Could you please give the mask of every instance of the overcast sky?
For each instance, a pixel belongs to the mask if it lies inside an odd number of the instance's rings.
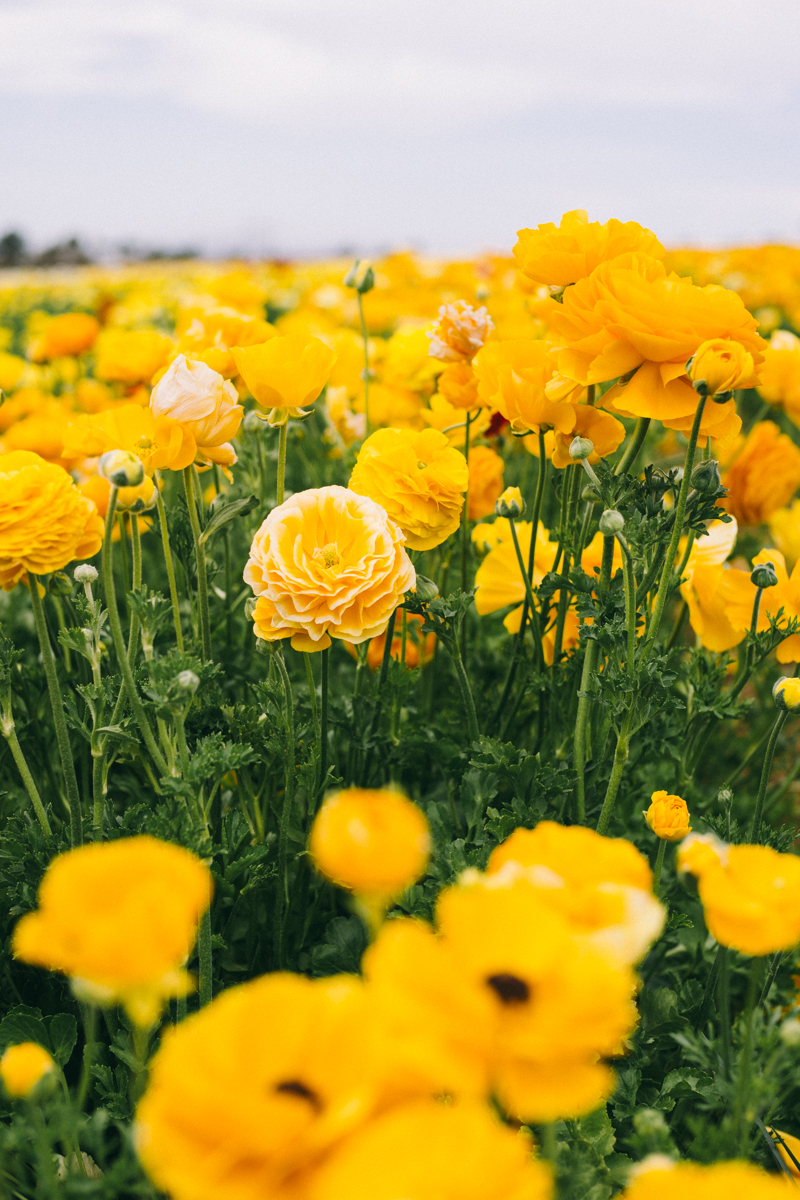
[[[669,243],[800,240],[800,2],[794,0],[313,0],[0,0],[0,114],[2,121],[0,229],[19,228],[37,247],[72,234],[109,247],[125,241],[168,248],[191,244],[210,252],[295,253],[408,246],[435,253],[511,248],[517,229],[583,206],[592,217],[638,219]]]

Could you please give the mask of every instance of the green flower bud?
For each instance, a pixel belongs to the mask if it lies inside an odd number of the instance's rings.
[[[495,514],[500,517],[517,519],[523,515],[525,504],[519,487],[507,487],[495,503]]]
[[[753,568],[750,578],[752,583],[759,588],[769,588],[777,585],[778,580],[774,565],[771,561],[766,563],[758,564]]]
[[[99,473],[113,485],[119,488],[128,487],[138,487],[144,479],[144,469],[141,460],[135,455],[129,452],[118,450],[111,450],[102,455],[99,461]]]
[[[599,528],[601,533],[605,536],[609,536],[621,533],[625,525],[624,517],[616,510],[610,509],[604,511],[599,520]]]
[[[80,584],[90,584],[96,581],[98,577],[98,572],[94,567],[87,563],[77,566],[73,573],[73,577],[76,582]]]
[[[356,260],[352,268],[348,271],[343,280],[344,285],[355,289],[357,293],[361,295],[365,294],[373,288],[375,282],[373,269],[369,263]]]
[[[721,484],[721,480],[718,461],[712,459],[698,463],[694,468],[690,478],[691,486],[697,491],[704,494],[712,494],[719,491]]]
[[[422,603],[428,603],[434,599],[439,595],[439,590],[434,581],[424,576],[417,574],[416,579],[415,594],[417,599]]]
[[[192,670],[184,670],[178,674],[175,680],[176,687],[179,692],[185,696],[193,695],[198,689],[200,681],[198,676]]]
[[[590,439],[579,436],[576,436],[571,443],[569,449],[570,456],[575,460],[581,460],[588,459],[594,451],[594,444]]]
[[[800,678],[790,677],[780,677],[772,688],[773,699],[779,708],[790,713],[800,712]]]
[[[48,591],[52,594],[59,596],[67,596],[72,594],[73,588],[73,581],[62,571],[52,573],[48,583]]]

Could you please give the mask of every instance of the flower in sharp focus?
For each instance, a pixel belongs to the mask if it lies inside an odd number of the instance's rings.
[[[751,382],[755,374],[753,357],[741,343],[723,338],[715,338],[706,341],[699,346],[689,364],[687,374],[694,385],[703,384],[707,396],[714,396],[718,393],[730,392]]]
[[[794,713],[800,711],[800,679],[793,677],[782,677],[775,684],[772,690],[773,698],[777,706],[787,712]]]
[[[647,824],[658,838],[668,841],[680,841],[691,832],[688,808],[685,801],[680,796],[668,794],[664,789],[652,793],[650,806],[644,814]]]
[[[787,1200],[792,1192],[784,1177],[768,1174],[761,1168],[746,1162],[720,1162],[707,1166],[687,1161],[668,1163],[659,1156],[652,1156],[653,1161],[646,1159],[637,1167],[635,1179],[620,1196],[620,1200],[711,1200],[775,1200]]]
[[[203,362],[187,360],[184,355],[178,355],[151,393],[150,406],[155,419],[166,417],[179,423],[189,431],[195,442],[197,459],[229,466],[236,462],[236,454],[229,440],[236,434],[245,411],[238,403],[238,395],[233,385]]]
[[[488,446],[479,445],[471,449],[468,462],[469,474],[469,483],[467,497],[467,515],[470,520],[476,521],[481,520],[493,512],[495,502],[503,489],[504,459]]]
[[[475,309],[463,300],[440,306],[438,321],[427,335],[430,340],[429,355],[446,363],[470,362],[483,346],[495,326],[485,307]]]
[[[591,464],[595,464],[618,449],[625,437],[626,433],[624,425],[611,414],[586,404],[573,404],[574,424],[572,430],[565,432],[556,428],[552,461],[555,468],[562,469],[572,465],[575,461],[570,454],[570,447],[575,436],[587,439],[592,443],[592,449],[586,460]]]
[[[722,485],[729,493],[718,502],[742,525],[759,525],[765,522],[771,515],[790,501],[800,485],[800,450],[788,436],[782,433],[773,421],[767,420],[757,423],[734,450],[733,456],[729,458],[722,475]]]
[[[415,550],[427,550],[439,545],[458,528],[468,484],[468,467],[464,455],[450,445],[445,435],[431,428],[420,432],[404,429],[381,429],[372,434],[361,446],[348,486],[355,493],[368,497],[383,507],[404,533],[408,546]]]
[[[95,344],[96,363],[94,376],[103,381],[116,381],[129,386],[142,383],[149,383],[153,377],[166,363],[172,350],[171,340],[153,330],[121,330],[109,328],[101,332]]]
[[[254,536],[243,578],[258,596],[254,611],[255,635],[269,642],[289,637],[295,650],[314,651],[326,649],[332,636],[354,645],[384,632],[392,612],[415,583],[415,572],[404,547],[403,533],[379,504],[348,489],[333,486],[297,493],[271,512]]]
[[[56,1070],[56,1064],[47,1050],[37,1043],[27,1042],[9,1046],[0,1059],[0,1078],[7,1093],[14,1097],[27,1097],[43,1078]]]
[[[210,904],[212,888],[210,871],[195,855],[180,847],[146,835],[84,846],[60,855],[51,863],[39,887],[39,909],[22,917],[14,930],[13,953],[20,960],[69,975],[75,992],[82,1000],[102,1005],[122,1004],[134,1023],[145,1028],[155,1022],[166,999],[188,993],[192,982],[183,968],[195,941],[199,920]]]
[[[103,533],[102,522],[92,501],[81,495],[68,473],[59,466],[47,463],[32,452],[17,451],[0,455],[0,585],[5,591],[13,588],[25,573],[46,574],[61,570],[73,560],[92,557],[100,549]]]
[[[637,252],[661,259],[665,249],[653,233],[634,222],[623,222],[613,219],[603,224],[589,221],[586,210],[574,210],[564,214],[559,225],[544,223],[533,229],[518,230],[518,240],[513,249],[518,269],[533,282],[557,288],[563,288],[589,275],[599,263],[629,252]]]
[[[303,407],[316,400],[326,383],[336,360],[336,353],[318,338],[289,334],[275,337],[259,345],[231,348],[236,365],[249,390],[259,405],[270,410],[267,418],[271,425],[282,425],[290,418],[300,419],[307,415]]]
[[[478,393],[481,403],[497,410],[511,422],[512,433],[521,434],[528,431],[542,431],[553,428],[567,434],[574,428],[575,414],[573,406],[566,402],[549,398],[545,390],[547,382],[552,378],[555,366],[549,343],[528,339],[491,342],[475,358],[473,368],[478,380]]]

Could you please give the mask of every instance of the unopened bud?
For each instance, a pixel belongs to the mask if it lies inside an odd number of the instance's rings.
[[[363,295],[372,289],[375,283],[374,272],[370,264],[361,260],[356,260],[352,268],[348,271],[343,280],[344,286],[354,288],[358,294]]]
[[[587,459],[594,453],[594,444],[590,439],[579,436],[576,436],[571,443],[569,449],[570,456],[575,460],[582,460]]]
[[[48,584],[48,591],[52,594],[59,596],[67,596],[72,594],[73,588],[73,582],[65,572],[61,571],[53,573],[50,577]]]
[[[422,603],[429,603],[439,595],[439,589],[435,582],[424,576],[417,574],[416,579],[415,594],[417,599]]]
[[[199,677],[192,671],[187,669],[178,674],[175,681],[178,688],[184,695],[192,695],[196,692],[200,682]]]
[[[780,677],[772,688],[773,698],[777,706],[783,710],[792,713],[800,712],[800,678],[790,677]]]
[[[762,589],[776,586],[778,582],[777,574],[773,562],[768,562],[755,565],[751,573],[750,580],[756,587]]]
[[[733,792],[728,788],[722,787],[718,792],[717,799],[720,804],[726,805],[730,804],[733,798]]]
[[[625,525],[624,517],[617,510],[607,509],[601,515],[599,521],[599,528],[601,533],[605,536],[611,536],[622,532]]]
[[[691,486],[697,491],[704,494],[713,494],[720,490],[721,480],[718,462],[714,458],[698,463],[694,468],[690,478]]]
[[[119,488],[128,487],[137,487],[144,480],[144,469],[141,460],[135,455],[127,451],[111,450],[102,455],[99,461],[99,473],[113,485]]]
[[[118,492],[117,499],[117,505],[119,509],[134,514],[145,512],[155,507],[157,500],[157,494],[154,482],[151,478],[145,476],[141,483],[134,487],[121,487]]]
[[[98,577],[98,572],[94,567],[87,563],[77,566],[73,573],[74,580],[80,584],[90,584],[96,581]]]
[[[495,503],[495,514],[500,517],[516,519],[522,516],[526,504],[518,487],[507,487]]]
[[[257,602],[256,597],[251,597],[246,600],[244,607],[244,615],[247,620],[253,620]]]

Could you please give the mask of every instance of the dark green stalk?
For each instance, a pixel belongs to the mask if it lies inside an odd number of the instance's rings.
[[[616,477],[625,472],[634,464],[644,442],[650,425],[650,418],[639,418],[634,429],[627,447],[615,468],[614,473]]]
[[[358,307],[362,336],[364,359],[363,377],[364,385],[365,411],[365,437],[369,437],[372,431],[371,427],[369,407],[369,377],[370,373],[369,360],[369,339],[363,309],[363,301],[362,292],[356,289]]]
[[[746,1108],[749,1097],[752,1073],[753,1040],[755,1011],[764,959],[755,956],[751,961],[744,1015],[744,1035],[738,1068],[732,1128],[732,1151],[737,1154],[742,1152],[746,1131]]]
[[[0,713],[0,731],[6,740],[31,802],[35,813],[43,832],[48,839],[52,836],[52,830],[39,793],[16,734],[15,725],[11,708],[11,690],[10,684],[2,703],[2,713]]]
[[[731,1018],[729,972],[729,964],[730,952],[728,947],[720,946],[720,963],[718,987],[718,1001],[720,1013],[721,1046],[724,1074],[726,1078],[730,1080],[731,1072],[732,1053],[731,1046]]]
[[[617,535],[617,539],[622,549],[627,633],[627,673],[633,683],[636,673],[635,662],[636,638],[636,590],[633,560],[627,543],[622,535]]]
[[[744,654],[740,657],[739,668],[731,693],[731,697],[738,695],[752,672],[753,666],[753,643],[749,639],[746,644]],[[750,634],[752,639],[756,639],[761,599],[763,591],[763,587],[757,587],[754,599],[751,619]]]
[[[450,652],[466,712],[470,745],[479,739],[479,730],[476,711],[467,675],[459,651],[457,637],[452,637],[447,646]]]
[[[466,593],[468,586],[469,544],[468,491],[464,498],[461,526],[461,591]],[[469,469],[470,435],[471,414],[468,410],[465,415],[465,438],[464,455]],[[462,626],[462,654],[465,647],[465,626]]]
[[[696,1032],[702,1032],[709,1018],[717,990],[719,976],[722,962],[726,948],[719,944],[709,974],[702,1004],[694,1026]]]
[[[202,656],[207,662],[212,660],[208,591],[205,551],[201,538],[201,532],[196,501],[195,484],[195,467],[191,465],[184,469],[183,476],[196,557],[198,592],[198,602],[202,650]]]
[[[210,906],[203,914],[200,920],[198,942],[199,969],[198,978],[198,992],[200,1007],[207,1005],[212,999],[212,970],[213,966],[212,953],[212,936]]]
[[[281,505],[284,500],[285,482],[285,472],[288,432],[288,420],[282,423],[279,428],[279,439],[277,472],[276,489],[276,499],[277,505]]]
[[[630,728],[633,720],[633,705],[627,713],[621,732],[618,737],[612,769],[603,806],[597,827],[597,833],[606,834],[614,808],[625,765],[628,757],[629,749]]]
[[[320,717],[320,765],[319,788],[324,789],[328,768],[327,758],[328,754],[328,711],[329,689],[329,666],[330,646],[321,652],[321,694]]]
[[[659,839],[659,845],[655,864],[653,872],[653,881],[652,890],[657,898],[659,895],[660,883],[667,843],[666,839]]]
[[[778,738],[788,715],[788,710],[781,710],[778,715],[774,724],[767,747],[763,764],[758,794],[749,839],[751,844],[756,843],[759,834],[766,792],[771,772],[773,759]]]
[[[585,818],[585,774],[586,736],[591,698],[589,688],[597,654],[597,644],[595,638],[590,638],[587,644],[582,672],[574,736],[574,764],[577,780],[577,801],[578,819],[582,822]],[[614,536],[603,536],[603,554],[598,585],[598,592],[601,599],[605,597],[608,590],[613,562]]]
[[[288,859],[288,836],[294,797],[295,771],[295,734],[292,691],[290,681],[281,651],[279,648],[272,657],[280,674],[284,692],[287,739],[285,767],[285,782],[284,799],[280,818],[278,842],[278,902],[275,923],[275,950],[278,970],[284,965],[284,942],[285,924],[289,900]]]

